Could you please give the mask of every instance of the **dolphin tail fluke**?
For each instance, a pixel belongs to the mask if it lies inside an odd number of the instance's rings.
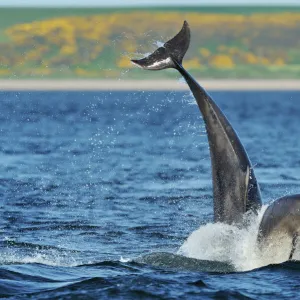
[[[189,47],[190,41],[190,31],[188,23],[185,20],[183,26],[179,33],[174,37],[168,41],[161,47],[156,50],[151,54],[143,59],[137,60],[131,60],[134,64],[144,69],[151,70],[160,70],[170,68],[176,68],[182,64],[183,58]]]

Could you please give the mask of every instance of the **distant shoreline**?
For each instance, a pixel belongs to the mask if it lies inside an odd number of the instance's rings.
[[[163,79],[161,80],[118,80],[72,79],[51,79],[31,80],[33,79],[16,80],[2,79],[0,82],[0,91],[185,91],[189,89],[183,81]],[[225,91],[229,90],[234,91],[269,91],[280,91],[291,90],[300,91],[300,80],[287,80],[233,79],[199,79],[200,84],[206,89],[210,91]]]

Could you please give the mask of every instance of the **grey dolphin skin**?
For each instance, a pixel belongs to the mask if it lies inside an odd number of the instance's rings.
[[[291,246],[291,251],[287,259],[292,259],[295,249],[297,241],[298,236],[300,231],[300,194],[296,194],[280,198],[273,202],[266,210],[264,214],[260,224],[258,237],[259,247],[263,248],[270,243],[274,243],[279,237],[286,237],[290,240]]]
[[[185,54],[188,49],[190,41],[190,31],[188,23],[185,21],[181,30],[177,35],[147,57],[139,60],[132,60],[132,62],[143,69],[154,70],[160,70],[170,68],[174,68],[178,70],[189,86],[195,98],[205,123],[207,132],[211,158],[213,183],[214,207],[214,221],[230,224],[241,222],[244,214],[248,211],[252,211],[256,213],[261,207],[261,199],[260,190],[254,174],[254,172],[247,154],[236,133],[225,116],[217,105],[208,94],[193,78],[182,66],[182,61]]]
[[[214,206],[214,221],[230,224],[240,224],[245,213],[249,211],[256,213],[261,207],[261,196],[259,187],[255,177],[254,172],[246,152],[233,128],[220,109],[208,94],[193,78],[182,66],[182,61],[185,54],[188,49],[190,41],[190,30],[187,22],[185,21],[181,30],[177,35],[147,57],[139,60],[132,60],[132,62],[143,69],[154,70],[160,70],[169,68],[173,68],[179,71],[186,81],[195,98],[205,123],[207,132],[211,158],[213,182]],[[288,259],[292,259],[295,249],[300,230],[300,195],[296,195],[286,196],[276,200],[266,210],[261,221],[257,238],[258,245],[262,249],[271,242],[283,236],[290,242],[291,250]]]

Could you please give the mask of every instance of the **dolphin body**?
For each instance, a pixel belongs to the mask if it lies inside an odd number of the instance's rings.
[[[206,126],[211,157],[213,184],[214,208],[214,221],[231,224],[241,222],[245,212],[250,211],[257,212],[261,206],[261,196],[259,187],[256,180],[254,172],[246,152],[236,133],[225,116],[217,105],[208,94],[182,66],[182,61],[185,54],[188,49],[190,41],[190,31],[188,23],[185,21],[181,30],[177,35],[147,57],[139,60],[132,60],[132,62],[143,69],[152,70],[160,70],[170,68],[174,68],[178,70],[184,78],[189,86],[196,100]]]
[[[292,259],[295,251],[298,238],[300,230],[300,193],[295,195],[291,195],[285,196],[276,200],[268,206],[264,214],[260,223],[258,237],[258,242],[260,249],[264,249],[270,245],[275,244],[279,239],[283,239],[283,242],[290,242],[291,250],[287,259]]]
[[[136,65],[144,69],[151,70],[160,70],[169,68],[173,68],[179,71],[187,83],[195,98],[205,123],[208,139],[210,151],[212,170],[214,205],[214,221],[230,224],[242,224],[244,213],[249,212],[257,213],[262,205],[260,189],[248,156],[238,136],[225,116],[217,105],[208,94],[182,66],[182,61],[185,54],[189,47],[190,41],[190,31],[188,23],[185,21],[181,30],[178,34],[148,56],[142,59],[131,61]],[[284,235],[289,239],[291,246],[291,251],[288,258],[292,259],[300,230],[300,194],[284,197],[276,200],[268,207],[264,214],[259,227],[259,231],[257,239],[258,244],[261,249],[279,235]]]

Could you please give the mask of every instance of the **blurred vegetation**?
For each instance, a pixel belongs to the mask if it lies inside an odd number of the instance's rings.
[[[139,58],[155,49],[159,41],[165,41],[176,34],[180,29],[184,19],[189,22],[192,32],[191,46],[184,61],[184,66],[197,76],[204,78],[300,78],[300,8],[275,8],[204,7],[194,8],[125,9],[22,9],[2,8],[0,12],[0,77],[13,78],[126,78],[174,77],[177,73],[169,71],[155,73],[142,71],[130,64],[130,57]]]

